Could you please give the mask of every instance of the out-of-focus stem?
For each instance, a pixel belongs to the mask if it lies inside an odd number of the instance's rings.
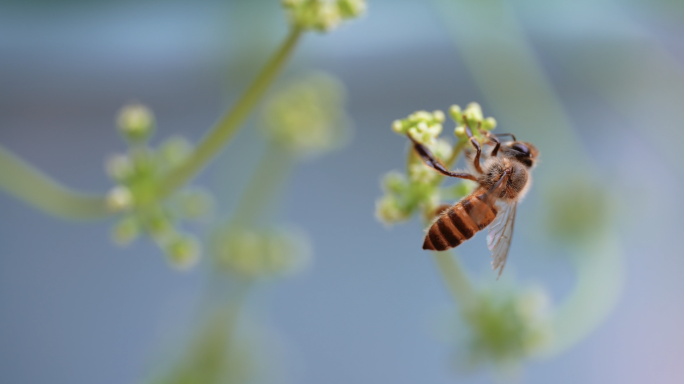
[[[456,258],[457,256],[449,252],[433,252],[434,258],[445,282],[454,299],[464,308],[470,306],[474,300],[474,291],[464,271]]]
[[[190,342],[184,357],[165,374],[149,384],[222,383],[231,383],[240,380],[240,373],[231,371],[235,364],[241,359],[233,354],[241,354],[237,338],[240,324],[240,319],[244,311],[252,286],[251,282],[243,281],[235,281],[231,285],[220,276],[212,276],[205,299],[205,309],[207,317],[203,319],[194,338]]]
[[[204,137],[187,160],[168,175],[162,182],[159,193],[163,198],[185,183],[204,167],[231,139],[283,67],[293,51],[303,32],[298,27],[293,27],[285,41],[259,74],[256,79],[231,110],[221,118],[214,128],[209,132]]]
[[[557,354],[567,349],[575,344],[596,328],[610,313],[617,303],[624,282],[624,268],[621,256],[622,252],[616,235],[607,235],[597,243],[586,246],[577,251],[578,256],[573,259],[577,273],[577,281],[572,293],[554,313],[552,319],[552,325],[555,337],[554,342],[549,350],[549,354]]]
[[[265,149],[262,157],[240,199],[236,210],[230,222],[241,225],[254,222],[259,214],[268,210],[276,198],[281,186],[285,181],[292,171],[293,161],[292,156],[270,142]]]
[[[81,193],[70,189],[60,184],[14,155],[4,147],[0,145],[0,187],[11,195],[40,210],[58,217],[77,220],[100,219],[110,214],[107,208],[105,196]]]

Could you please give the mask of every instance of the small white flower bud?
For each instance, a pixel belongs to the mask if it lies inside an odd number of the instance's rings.
[[[445,113],[440,110],[436,110],[434,111],[433,112],[433,116],[436,121],[441,123],[444,122],[445,118]]]
[[[134,166],[129,157],[125,155],[114,155],[107,160],[106,165],[106,170],[108,175],[113,179],[117,181],[122,182],[126,180],[132,176],[134,172]]]
[[[154,130],[155,122],[154,116],[151,110],[145,106],[140,104],[134,104],[123,107],[120,112],[117,118],[119,130],[126,139],[130,141],[142,141],[148,139]]]
[[[404,126],[401,120],[395,120],[392,124],[392,130],[396,133],[402,134],[406,132],[403,131],[405,131]]]
[[[130,209],[133,205],[133,196],[128,188],[124,186],[117,186],[110,191],[107,196],[107,205],[110,210],[114,212],[118,212],[123,210]]]

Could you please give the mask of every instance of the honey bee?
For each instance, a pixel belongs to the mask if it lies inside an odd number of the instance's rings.
[[[475,174],[449,171],[430,151],[426,146],[418,142],[409,135],[415,151],[424,163],[443,175],[476,181],[479,185],[473,192],[452,206],[445,209],[440,209],[438,218],[431,225],[424,240],[423,249],[427,250],[442,251],[452,248],[471,238],[479,231],[488,227],[487,245],[492,254],[492,267],[500,276],[505,266],[513,234],[517,205],[531,185],[531,171],[538,156],[538,151],[532,144],[516,140],[515,136],[510,134],[494,135],[485,131],[481,131],[493,148],[489,155],[485,155],[484,164],[480,163],[482,152],[479,142],[473,136],[471,129],[466,125],[465,129],[470,141],[476,152],[474,156],[467,154],[466,159],[472,161],[471,172]],[[510,136],[514,141],[503,143],[498,139],[502,136]]]

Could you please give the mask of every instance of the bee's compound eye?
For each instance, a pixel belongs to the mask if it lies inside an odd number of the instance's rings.
[[[510,147],[513,149],[521,153],[526,156],[530,156],[530,149],[525,145],[521,143],[515,143]]]

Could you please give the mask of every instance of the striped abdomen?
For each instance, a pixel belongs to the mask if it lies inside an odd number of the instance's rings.
[[[496,217],[497,211],[495,207],[486,203],[483,195],[474,193],[464,198],[455,205],[442,213],[438,220],[433,223],[427,234],[423,245],[423,249],[441,251],[455,247],[474,236],[474,234],[488,226]]]

